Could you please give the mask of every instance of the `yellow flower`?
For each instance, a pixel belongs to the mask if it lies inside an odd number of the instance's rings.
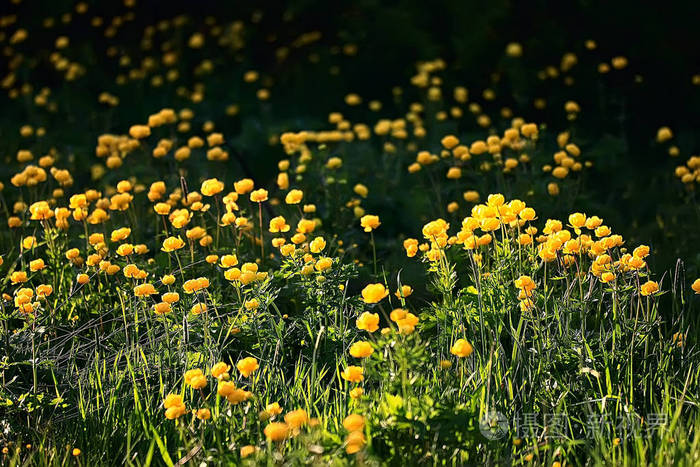
[[[161,282],[165,285],[172,285],[175,281],[175,277],[172,275],[166,275],[162,277]]]
[[[296,204],[300,203],[303,197],[303,193],[302,191],[297,189],[293,189],[288,192],[285,198],[286,205],[287,204]]]
[[[671,139],[673,136],[672,130],[668,127],[664,126],[664,127],[659,128],[657,132],[657,142],[662,143]]]
[[[305,219],[301,219],[298,223],[297,228],[297,232],[303,234],[311,233],[315,230],[316,226],[316,223],[312,220]]]
[[[507,44],[506,49],[506,55],[513,58],[517,58],[521,56],[523,52],[521,43],[516,42],[512,42]]]
[[[332,267],[333,261],[332,259],[327,257],[323,257],[318,260],[315,266],[315,267],[317,271],[322,272]]]
[[[170,303],[166,302],[160,302],[153,305],[153,309],[154,313],[161,315],[171,312],[172,310]]]
[[[229,372],[232,367],[224,362],[218,362],[211,368],[211,373],[213,377],[219,380],[228,380],[230,376]]]
[[[167,408],[165,416],[169,419],[171,420],[176,419],[185,414],[187,410],[184,404],[183,405],[175,406],[168,408]]]
[[[411,286],[407,285],[403,285],[395,292],[395,296],[398,298],[406,298],[412,294],[413,290]]]
[[[364,389],[360,387],[356,387],[349,392],[350,397],[353,399],[357,399],[361,397],[364,393]]]
[[[55,214],[46,201],[40,201],[32,204],[29,209],[31,214],[30,220],[44,220],[52,218]]]
[[[345,440],[346,446],[346,452],[349,454],[354,454],[360,451],[363,447],[366,442],[364,435],[361,431],[354,431],[349,433]]]
[[[570,225],[576,229],[580,229],[586,225],[586,215],[582,213],[574,213],[570,215],[568,220]]]
[[[343,425],[345,429],[351,432],[354,431],[359,431],[364,429],[365,421],[364,416],[357,414],[349,414],[343,421]]]
[[[111,241],[114,242],[125,240],[131,233],[131,229],[129,228],[123,227],[125,228],[120,228],[112,231],[111,236]]]
[[[356,321],[357,329],[365,330],[371,333],[375,332],[378,328],[379,320],[379,315],[376,313],[365,312],[360,315]]]
[[[42,258],[31,261],[30,262],[30,270],[33,272],[39,271],[45,268],[45,264]]]
[[[120,256],[128,256],[132,254],[134,250],[134,246],[128,243],[124,243],[126,244],[121,244],[117,249],[116,253]]]
[[[364,215],[360,221],[363,228],[365,232],[370,232],[373,230],[378,228],[381,224],[378,216],[374,215]]]
[[[277,402],[273,402],[275,403],[268,404],[265,409],[265,413],[266,412],[271,416],[275,416],[281,414],[283,409],[282,408]]]
[[[462,174],[462,172],[461,168],[457,167],[450,167],[447,172],[446,177],[448,179],[457,179],[461,178]]]
[[[650,249],[648,246],[644,245],[640,245],[639,247],[635,248],[633,252],[633,256],[637,257],[642,259],[649,255]]]
[[[249,445],[247,445],[240,448],[240,457],[242,458],[246,458],[255,453],[257,449],[255,446]]]
[[[462,358],[468,357],[473,352],[473,348],[471,344],[464,339],[458,339],[453,345],[450,350],[452,354]]]
[[[359,341],[352,344],[349,351],[352,356],[356,358],[365,358],[370,356],[374,351],[373,347],[369,342],[365,341]]]
[[[614,279],[615,281],[615,274],[610,272],[603,272],[605,273],[601,274],[600,278],[603,283],[608,283],[613,281]]]
[[[361,292],[363,301],[368,304],[378,303],[389,294],[389,291],[385,288],[384,284],[378,283],[374,283],[366,286]]]
[[[368,194],[369,190],[368,189],[365,185],[359,183],[354,186],[353,190],[355,193],[363,198],[366,198]]]
[[[286,423],[276,422],[272,422],[265,427],[264,432],[266,438],[272,441],[277,442],[282,441],[289,436],[289,427]]]
[[[248,377],[259,368],[258,362],[255,358],[251,357],[247,357],[237,362],[236,366],[238,370],[244,377]]]
[[[72,451],[72,455],[75,457],[79,456],[81,454],[81,450],[78,448],[73,448]]]
[[[50,296],[53,292],[53,287],[50,285],[46,284],[42,284],[37,287],[37,297],[40,298],[44,298]]]
[[[179,405],[183,405],[182,398],[182,396],[178,394],[168,394],[163,402],[163,406],[167,409],[171,407],[176,407]]]
[[[230,268],[235,266],[238,264],[238,260],[237,255],[233,254],[234,255],[223,255],[220,259],[220,263],[222,267],[226,268]]]
[[[326,242],[324,238],[322,237],[317,237],[309,243],[309,248],[312,253],[318,253],[322,251],[326,246]]]
[[[200,190],[203,195],[208,196],[213,196],[223,191],[224,189],[224,183],[215,178],[211,178],[213,179],[208,179],[203,182]]]
[[[525,292],[526,296],[530,296],[531,291],[535,289],[536,285],[533,280],[529,276],[523,275],[514,281],[517,288]]]
[[[640,290],[641,288],[641,293],[643,296],[647,296],[657,292],[659,290],[659,286],[657,282],[653,281],[647,281],[647,282],[641,285]]]
[[[27,236],[29,237],[25,237],[22,241],[22,247],[25,249],[30,249],[34,247],[37,243],[36,237],[32,236]]]
[[[198,419],[203,420],[207,420],[211,418],[211,411],[207,408],[202,408],[197,410],[196,415]]]
[[[268,198],[268,191],[262,188],[251,192],[250,197],[251,201],[260,203],[266,201]]]
[[[691,287],[693,291],[697,294],[700,294],[700,278],[694,281]]]
[[[244,303],[245,308],[249,311],[257,309],[259,306],[259,302],[256,298],[252,298],[254,299],[249,300]]]
[[[195,389],[203,388],[206,384],[206,377],[203,373],[201,369],[191,369],[186,372],[184,376],[185,383]]]
[[[286,222],[285,218],[282,216],[278,216],[271,219],[269,225],[269,232],[274,233],[282,232],[286,232],[290,230],[290,226]]]
[[[254,187],[254,181],[246,178],[236,182],[234,182],[234,188],[237,194],[241,195],[246,194],[252,191]]]
[[[393,310],[390,314],[390,319],[395,322],[399,322],[401,320],[405,319],[408,313],[405,309],[399,308]]]
[[[161,250],[165,252],[172,252],[180,249],[184,247],[185,243],[180,237],[167,237],[163,242]]]
[[[253,396],[251,392],[236,388],[227,398],[228,402],[234,405],[238,404],[247,400]]]
[[[150,127],[146,125],[132,125],[129,130],[129,135],[136,139],[142,139],[150,136],[151,132]]]
[[[134,295],[137,296],[149,296],[157,293],[157,292],[153,285],[149,283],[145,283],[134,287]]]
[[[235,383],[228,381],[219,381],[217,389],[217,394],[222,397],[228,398],[236,389]]]
[[[302,426],[310,420],[306,411],[302,409],[297,409],[285,415],[284,419],[287,425],[291,428],[298,428]]]
[[[442,138],[441,143],[446,149],[450,150],[457,146],[459,142],[458,138],[453,135],[446,135],[446,136]]]
[[[363,368],[358,366],[348,366],[341,374],[342,378],[350,382],[356,382],[354,383],[360,382],[364,379],[363,376]]]

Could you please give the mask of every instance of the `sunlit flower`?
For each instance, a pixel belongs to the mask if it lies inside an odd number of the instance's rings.
[[[464,339],[458,339],[453,345],[450,350],[452,354],[462,358],[468,357],[473,351],[473,347],[469,342]]]
[[[356,383],[360,382],[364,379],[363,374],[363,368],[358,366],[349,366],[341,373],[341,377],[347,381]]]
[[[361,218],[360,222],[365,232],[370,232],[378,228],[381,224],[378,216],[374,215],[366,215]]]
[[[365,341],[359,341],[352,344],[350,348],[350,353],[353,357],[358,358],[365,358],[371,355],[374,351],[373,347],[369,342]]]
[[[236,365],[236,367],[243,377],[248,377],[259,368],[258,362],[255,358],[251,357],[246,357],[239,361]]]
[[[378,303],[389,294],[389,292],[382,283],[374,283],[366,286],[361,292],[363,301],[368,304]]]

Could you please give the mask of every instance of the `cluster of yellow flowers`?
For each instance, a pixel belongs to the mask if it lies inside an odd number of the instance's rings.
[[[689,188],[694,188],[694,183],[700,183],[700,156],[693,155],[688,160],[685,165],[681,165],[677,166],[674,173],[677,178]]]
[[[448,235],[449,224],[441,219],[430,222],[424,226],[423,233],[426,243],[419,244],[418,240],[410,238],[403,242],[408,257],[414,257],[419,250],[424,252],[425,258],[433,263],[443,261],[445,248],[452,245],[462,245],[476,263],[481,266],[484,254],[488,254],[488,246],[499,239],[494,234],[501,232],[501,242],[512,245],[515,250],[533,253],[545,264],[555,262],[565,268],[575,267],[576,271],[583,271],[583,259],[590,259],[590,273],[603,283],[615,285],[618,274],[632,273],[635,277],[641,273],[646,276],[650,273],[644,259],[649,253],[649,247],[641,245],[630,254],[621,246],[625,243],[622,236],[613,234],[610,228],[598,217],[575,212],[568,217],[568,230],[560,220],[548,219],[540,235],[533,223],[537,218],[534,210],[518,199],[507,202],[502,194],[490,194],[486,204],[478,204],[473,207],[471,215],[463,219],[460,231],[455,235]],[[514,282],[519,291],[520,306],[524,311],[534,307],[532,297],[537,285],[529,276],[523,275]],[[641,295],[651,295],[660,289],[656,282],[649,280],[638,287]]]

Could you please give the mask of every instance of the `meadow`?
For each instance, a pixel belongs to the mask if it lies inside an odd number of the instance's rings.
[[[409,2],[190,2],[9,0],[0,11],[0,379],[0,463],[7,466],[128,465],[696,465],[700,463],[700,221],[699,186],[700,50],[693,36],[697,11],[684,3],[650,6],[628,2],[532,3],[443,1],[432,5]]]

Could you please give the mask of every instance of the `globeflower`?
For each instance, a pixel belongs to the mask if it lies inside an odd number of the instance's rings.
[[[208,179],[203,182],[200,190],[203,195],[208,196],[213,196],[223,191],[224,189],[224,183],[215,178],[211,178],[213,179]]]
[[[642,284],[640,288],[641,290],[641,294],[644,296],[648,296],[652,294],[657,292],[659,290],[659,286],[657,282],[653,281],[647,281],[646,283]]]
[[[261,188],[252,192],[250,195],[250,199],[251,201],[260,203],[266,201],[268,198],[268,191],[264,189]]]
[[[219,380],[227,380],[230,378],[230,374],[231,366],[223,362],[218,362],[211,368],[211,373],[213,377]]]
[[[375,332],[378,328],[379,319],[379,315],[376,313],[365,312],[360,315],[356,321],[357,329],[365,330],[371,333]]]
[[[185,374],[185,384],[189,385],[194,389],[200,389],[206,386],[207,380],[201,369],[190,369]]]
[[[145,283],[134,287],[134,295],[137,296],[148,296],[158,293],[153,285],[149,283]]]
[[[374,215],[366,215],[361,218],[360,222],[362,227],[363,227],[365,232],[370,232],[378,228],[381,224],[378,216]]]
[[[285,415],[284,419],[287,424],[291,428],[299,428],[305,424],[310,420],[306,411],[302,409],[298,409],[293,411],[292,411]]]
[[[452,354],[462,358],[468,357],[473,351],[473,347],[469,342],[464,339],[458,339],[453,345],[450,350]]]
[[[523,275],[514,281],[516,287],[524,292],[526,296],[530,296],[532,291],[537,287],[533,280],[529,276]]]
[[[364,435],[361,431],[354,431],[349,433],[345,441],[346,445],[346,453],[350,454],[354,454],[360,451],[366,442]]]
[[[244,377],[248,377],[259,368],[258,362],[255,358],[251,357],[247,357],[237,362],[236,366],[238,370]]]
[[[411,286],[407,285],[403,285],[395,292],[395,296],[398,298],[406,298],[412,294],[413,290]]]
[[[365,424],[365,420],[363,416],[358,414],[349,414],[343,421],[343,425],[345,429],[351,432],[354,431],[358,431],[363,430]]]
[[[153,310],[155,314],[162,315],[168,313],[172,311],[171,304],[167,302],[160,302],[154,305],[153,306]]]
[[[363,368],[358,366],[349,366],[341,373],[341,377],[347,381],[356,383],[360,382],[364,379],[363,374]]]
[[[282,232],[286,232],[290,230],[290,226],[286,222],[285,218],[282,216],[278,216],[271,219],[269,225],[269,232],[274,233]]]
[[[323,257],[318,260],[315,266],[315,267],[317,271],[322,272],[332,267],[333,261],[332,259],[327,257]]]
[[[354,186],[353,190],[355,193],[363,198],[366,198],[369,192],[368,188],[363,184],[358,183]]]
[[[222,381],[220,380],[218,384],[217,390],[217,394],[222,397],[227,398],[236,390],[236,386],[234,382],[228,381]]]
[[[365,358],[370,356],[374,351],[373,347],[369,342],[365,341],[359,341],[352,344],[350,348],[350,353],[353,357],[358,358]]]
[[[302,191],[297,189],[293,189],[288,192],[285,198],[285,203],[288,204],[296,204],[300,203],[303,197],[303,193]]]
[[[27,282],[28,278],[26,272],[22,271],[16,271],[12,273],[10,278],[13,285],[15,284]]]
[[[312,253],[318,253],[322,251],[326,246],[326,242],[324,238],[322,237],[317,237],[309,243],[309,248]]]
[[[378,303],[389,294],[389,292],[382,283],[375,283],[368,285],[363,289],[361,293],[363,301],[368,304]]]
[[[181,395],[172,393],[167,395],[164,401],[164,407],[166,410],[166,418],[170,419],[170,420],[179,418],[181,416],[186,412],[186,408],[183,402]]]
[[[697,294],[700,294],[700,278],[694,281],[691,287],[693,291]]]
[[[272,441],[277,442],[282,441],[289,436],[289,427],[286,423],[278,422],[272,422],[265,427],[264,432],[266,438]]]
[[[252,191],[254,187],[254,181],[250,179],[246,178],[236,182],[234,182],[234,188],[236,192],[240,195],[246,194]]]

